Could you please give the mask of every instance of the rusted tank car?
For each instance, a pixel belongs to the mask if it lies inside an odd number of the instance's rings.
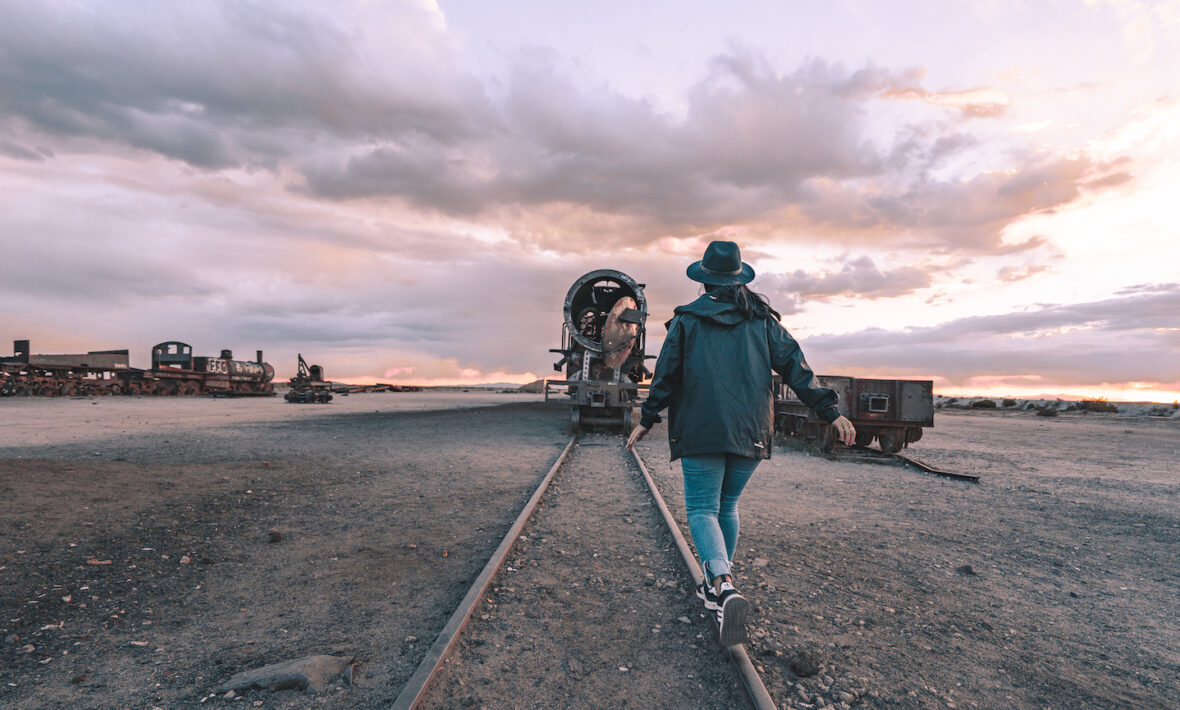
[[[565,371],[566,380],[551,380],[549,384],[566,384],[571,402],[570,428],[572,432],[593,429],[630,431],[632,414],[640,384],[651,375],[644,365],[646,302],[643,285],[618,270],[600,269],[586,274],[576,280],[567,293],[563,307],[562,348],[550,350],[563,356],[553,367],[557,372]]]
[[[885,453],[896,453],[922,437],[923,427],[933,427],[933,381],[864,379],[841,376],[817,376],[820,385],[835,390],[839,396],[839,412],[851,420],[857,431],[856,445],[868,447],[875,440]],[[779,432],[816,441],[825,451],[836,441],[835,430],[823,422],[800,401],[789,388],[776,379],[775,410],[775,426]]]

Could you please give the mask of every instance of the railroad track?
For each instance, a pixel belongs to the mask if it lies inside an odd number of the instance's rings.
[[[835,460],[891,464],[914,468],[923,472],[943,477],[970,482],[978,483],[980,478],[978,475],[960,473],[943,470],[923,462],[917,459],[897,453],[889,453],[863,446],[853,446],[840,450],[840,453],[829,453],[828,458]]]
[[[569,440],[394,702],[393,708],[642,706],[647,707],[736,707],[748,702],[759,710],[776,707],[743,646],[720,648],[712,622],[692,590],[703,574],[638,453],[626,454],[617,436],[575,436]],[[732,682],[735,670],[742,684]]]

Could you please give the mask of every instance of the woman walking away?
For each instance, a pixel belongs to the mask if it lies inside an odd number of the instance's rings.
[[[681,459],[687,517],[693,541],[706,575],[696,592],[717,616],[721,643],[729,647],[744,641],[748,602],[733,586],[731,565],[738,537],[738,498],[759,463],[771,455],[773,414],[772,370],[779,373],[800,399],[837,430],[840,439],[851,446],[856,436],[852,423],[838,413],[836,392],[819,387],[797,343],[779,322],[780,317],[762,296],[754,293],[746,286],[754,277],[753,269],[742,261],[737,243],[715,240],[707,248],[703,258],[687,267],[687,277],[704,285],[705,293],[690,304],[677,307],[662,348],[639,425],[630,434],[626,448],[631,449],[660,419],[659,412],[669,407],[669,441],[672,460]]]

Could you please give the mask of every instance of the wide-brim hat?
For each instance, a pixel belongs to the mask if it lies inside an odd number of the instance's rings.
[[[736,243],[728,241],[713,241],[707,247],[703,259],[690,264],[686,271],[689,278],[700,283],[720,286],[746,284],[754,278],[755,273],[753,269],[741,260],[740,248]]]

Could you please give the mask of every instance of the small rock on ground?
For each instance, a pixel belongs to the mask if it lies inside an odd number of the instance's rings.
[[[819,665],[815,658],[808,651],[800,651],[792,659],[790,663],[790,667],[793,673],[800,677],[809,677],[815,675],[819,670]]]
[[[288,689],[310,690],[317,693],[323,691],[331,679],[343,671],[353,660],[353,656],[339,656],[318,655],[304,657],[261,667],[235,674],[215,692],[232,692],[257,687],[273,691]]]

